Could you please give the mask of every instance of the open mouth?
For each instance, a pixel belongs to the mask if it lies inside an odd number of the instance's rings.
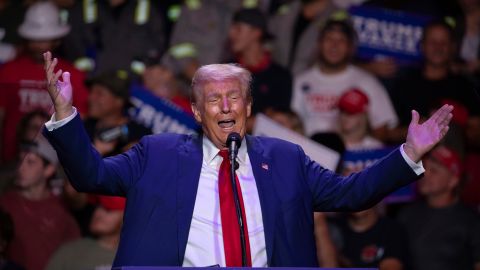
[[[224,120],[218,121],[218,124],[221,128],[226,129],[233,127],[235,124],[235,120],[231,119],[226,119],[228,120]]]

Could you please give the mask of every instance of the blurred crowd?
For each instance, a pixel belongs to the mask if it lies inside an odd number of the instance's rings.
[[[52,270],[69,269],[110,269],[119,240],[125,203],[124,199],[76,192],[61,169],[55,152],[41,134],[42,125],[50,119],[53,108],[46,87],[42,54],[50,50],[58,60],[58,69],[71,72],[74,105],[83,118],[86,130],[98,152],[105,157],[125,152],[143,136],[153,133],[152,128],[136,121],[130,115],[132,88],[141,88],[152,94],[151,98],[166,101],[189,117],[192,116],[189,95],[190,81],[198,66],[220,62],[237,63],[252,72],[253,116],[249,119],[248,128],[253,132],[257,114],[264,114],[282,126],[337,151],[341,156],[346,152],[365,151],[397,146],[405,140],[413,109],[425,120],[435,108],[447,103],[455,106],[450,130],[444,141],[422,160],[426,171],[414,188],[414,198],[400,203],[381,203],[368,210],[354,213],[315,213],[315,235],[319,265],[323,267],[377,267],[382,270],[397,269],[480,269],[480,63],[480,0],[161,0],[0,0],[0,269]],[[419,46],[421,60],[409,64],[397,57],[381,56],[365,59],[356,54],[360,40],[348,11],[357,6],[381,8],[430,18],[422,29]],[[343,167],[341,162],[336,172],[346,175],[359,169]]]

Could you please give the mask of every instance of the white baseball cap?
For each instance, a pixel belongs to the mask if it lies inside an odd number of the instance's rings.
[[[59,38],[65,36],[70,30],[70,26],[61,22],[58,8],[52,2],[38,2],[29,7],[27,11],[23,22],[18,29],[19,36],[29,40],[50,40]]]

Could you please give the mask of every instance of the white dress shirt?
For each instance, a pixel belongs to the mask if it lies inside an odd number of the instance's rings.
[[[203,156],[202,165],[193,214],[183,264],[183,266],[194,266],[198,267],[207,266],[218,265],[222,267],[226,267],[223,240],[218,187],[218,181],[219,169],[223,159],[218,153],[220,151],[209,139],[204,136],[202,145],[203,151]],[[249,238],[252,263],[252,267],[267,267],[267,261],[266,248],[261,208],[257,188],[247,150],[245,139],[244,138],[238,153],[238,159],[239,167],[236,172],[241,188],[244,205]]]

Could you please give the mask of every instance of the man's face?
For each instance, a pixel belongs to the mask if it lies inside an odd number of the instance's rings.
[[[22,134],[23,136],[21,139],[25,141],[33,141],[43,127],[46,121],[47,123],[48,119],[45,119],[43,116],[37,115],[30,119],[26,125],[24,134]]]
[[[93,84],[90,90],[88,98],[88,112],[89,116],[95,118],[100,119],[106,116],[114,114],[118,114],[122,112],[123,104],[123,100],[120,98],[112,94],[105,86],[97,84]]]
[[[423,195],[427,197],[432,196],[436,196],[450,193],[455,187],[457,183],[457,179],[448,169],[438,162],[429,158],[427,158],[424,162],[425,171],[424,176],[422,179],[418,181],[418,186],[419,192]]]
[[[353,53],[353,48],[351,43],[345,34],[340,31],[332,30],[326,32],[323,36],[318,42],[320,58],[321,63],[329,67],[337,68],[342,67],[348,64],[352,53]]]
[[[53,172],[52,169],[53,165],[46,165],[41,157],[34,153],[30,152],[25,152],[20,154],[20,158],[21,162],[17,170],[17,175],[15,181],[16,186],[22,189],[28,189],[37,186],[45,184],[47,179],[50,177]]]
[[[94,235],[101,236],[108,235],[112,235],[120,233],[123,217],[123,210],[108,210],[100,206],[95,209],[92,219],[90,223],[90,230]]]
[[[444,27],[438,26],[433,27],[428,29],[423,42],[422,47],[426,63],[437,66],[444,66],[448,65],[454,52],[454,45],[450,38],[448,31]]]
[[[201,125],[204,133],[213,143],[217,148],[222,149],[226,147],[226,140],[228,135],[232,132],[238,132],[243,139],[246,132],[246,122],[251,113],[251,102],[246,91],[241,89],[240,83],[236,80],[230,80],[222,82],[214,82],[206,83],[197,95],[196,101],[192,106],[195,118]]]
[[[344,134],[349,134],[355,132],[361,131],[366,133],[368,129],[367,113],[363,113],[349,114],[344,112],[340,112],[339,120],[340,131]]]
[[[37,41],[33,40],[29,40],[26,45],[28,53],[36,62],[42,62],[43,64],[43,54],[48,51],[52,51],[59,45],[59,41],[55,40],[46,40],[42,41],[42,40]]]
[[[242,53],[252,44],[260,41],[261,34],[260,30],[248,24],[240,22],[236,22],[231,25],[229,32],[229,37],[231,49],[233,53]]]

